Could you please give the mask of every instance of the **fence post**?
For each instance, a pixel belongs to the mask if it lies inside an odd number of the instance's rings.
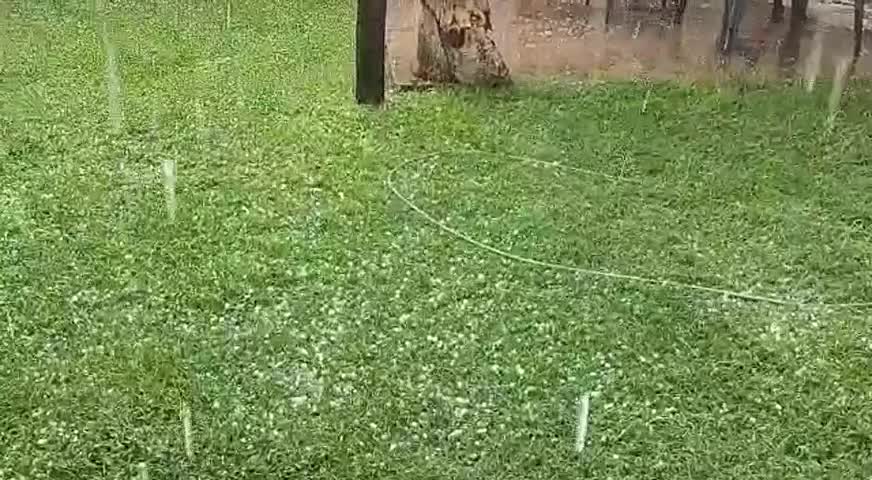
[[[378,105],[384,103],[385,93],[385,54],[386,42],[385,38],[387,1],[383,0],[358,0],[356,31],[356,72],[355,91],[356,99],[359,104]]]

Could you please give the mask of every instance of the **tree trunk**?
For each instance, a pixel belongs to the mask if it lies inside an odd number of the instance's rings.
[[[791,77],[794,73],[793,71],[799,57],[803,27],[803,21],[791,15],[791,19],[789,29],[779,51],[779,66],[785,76]]]
[[[684,14],[687,6],[687,0],[677,0],[673,20],[673,25],[680,25],[683,21]]]
[[[722,24],[720,33],[718,37],[718,51],[721,57],[721,63],[727,62],[735,47],[736,39],[744,14],[746,0],[725,0],[724,5],[724,10],[722,16]]]
[[[509,70],[493,39],[493,28],[491,22],[491,12],[488,0],[420,0],[422,12],[418,33],[417,69],[416,76],[421,80],[440,83],[459,83],[481,85],[503,84],[510,82]]]
[[[792,0],[791,7],[791,20],[798,22],[803,22],[808,19],[807,14],[808,0]]]
[[[629,25],[631,22],[630,13],[631,15],[631,3],[627,0],[606,0],[605,23],[605,30],[607,33],[612,25]]]
[[[615,5],[615,0],[606,0],[606,8],[604,22],[604,28],[607,32],[609,29],[610,22]]]
[[[773,4],[770,19],[771,23],[779,23],[783,21],[784,17],[784,11],[785,9],[783,0],[773,0]]]

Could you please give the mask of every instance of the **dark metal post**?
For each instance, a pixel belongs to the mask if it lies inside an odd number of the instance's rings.
[[[385,40],[387,0],[358,0],[356,32],[356,78],[355,91],[357,102],[363,104],[378,105],[384,102],[385,94],[385,58],[386,38]]]

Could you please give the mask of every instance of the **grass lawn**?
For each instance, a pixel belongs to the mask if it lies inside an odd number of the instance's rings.
[[[872,310],[782,306],[541,268],[499,257],[444,233],[397,199],[384,183],[394,167],[396,188],[436,218],[500,249],[548,262],[689,282],[805,302],[872,302],[872,91],[867,83],[852,84],[832,133],[826,130],[827,88],[811,95],[788,85],[746,90],[634,84],[520,86],[509,91],[416,93],[398,96],[385,112],[358,108],[352,101],[354,6],[350,0],[235,1],[229,20],[222,2],[104,0],[106,16],[96,15],[83,1],[9,0],[0,4],[0,478],[337,478],[859,479],[872,477]],[[581,455],[574,451],[577,400],[591,392],[589,440]],[[162,164],[177,170],[175,220],[170,221]],[[518,161],[512,155],[531,156],[560,166]],[[631,179],[617,182],[579,168]],[[116,75],[107,66],[107,51],[115,53]]]

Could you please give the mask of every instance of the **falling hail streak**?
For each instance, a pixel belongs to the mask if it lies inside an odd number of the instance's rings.
[[[167,214],[171,223],[175,221],[177,205],[176,196],[176,162],[172,159],[165,159],[162,163],[161,167],[163,178],[165,191]]]
[[[207,117],[202,101],[197,101],[195,105],[195,114],[198,128],[197,131],[200,144],[204,146],[208,144],[209,132],[209,128],[207,124]]]
[[[122,110],[121,89],[121,81],[117,59],[117,50],[115,46],[112,42],[109,33],[108,23],[104,18],[102,22],[101,34],[104,50],[106,57],[106,77],[108,104],[108,110],[110,130],[113,135],[117,135],[121,132],[123,116]]]
[[[829,113],[827,121],[827,127],[831,130],[834,126],[836,117],[839,111],[841,97],[847,81],[848,73],[852,59],[847,57],[840,60],[837,64],[834,77],[833,86],[829,99]]]
[[[146,463],[142,462],[141,461],[138,465],[138,472],[139,470],[138,480],[149,480],[149,476],[147,467]]]
[[[577,415],[576,436],[575,449],[576,453],[581,453],[584,449],[586,441],[588,427],[588,423],[590,404],[590,393],[585,393],[579,400]]]
[[[191,412],[189,407],[186,403],[182,403],[180,414],[183,426],[185,453],[189,460],[193,459],[193,450],[192,429]]]
[[[806,89],[809,93],[812,92],[815,86],[816,80],[820,72],[823,49],[823,31],[816,31],[814,35],[812,49],[806,67]]]

